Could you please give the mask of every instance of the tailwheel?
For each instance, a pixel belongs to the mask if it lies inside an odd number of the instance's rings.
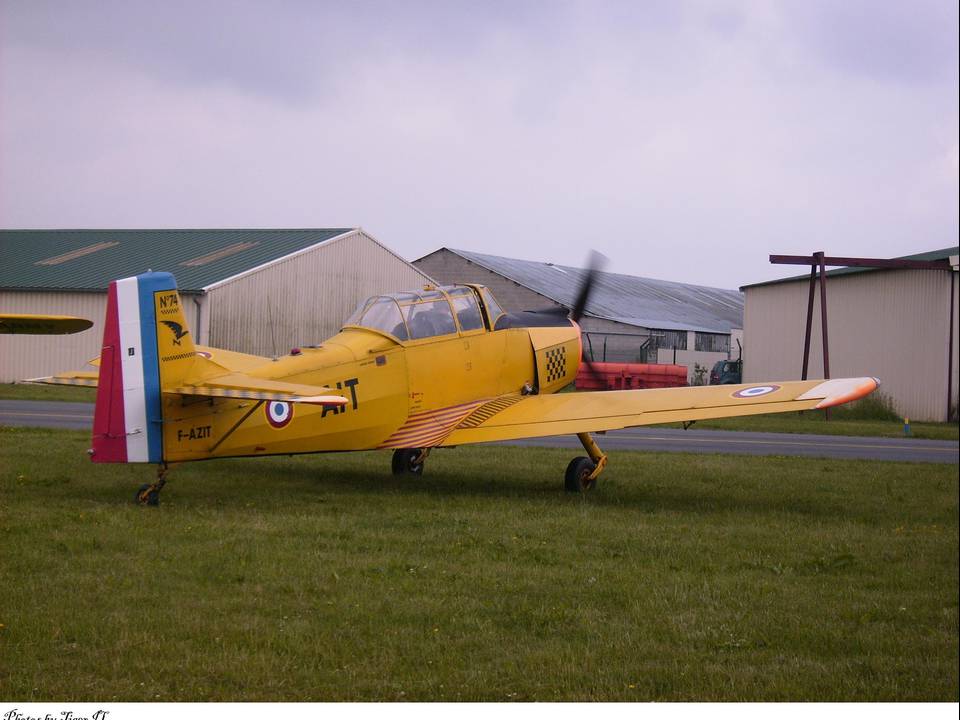
[[[141,505],[150,506],[155,506],[159,505],[159,494],[166,483],[166,476],[170,468],[167,464],[161,464],[157,470],[157,480],[153,483],[141,485],[135,496],[135,502]]]
[[[142,484],[139,488],[135,495],[134,501],[140,505],[155,506],[159,505],[159,490],[155,488],[153,484]]]
[[[575,493],[584,492],[592,489],[596,486],[597,480],[593,473],[596,469],[596,464],[588,457],[581,456],[573,459],[568,465],[565,474],[565,491]]]
[[[429,449],[409,448],[411,449],[398,449],[394,451],[391,465],[393,475],[399,476],[406,475],[422,475],[426,458],[429,453]]]

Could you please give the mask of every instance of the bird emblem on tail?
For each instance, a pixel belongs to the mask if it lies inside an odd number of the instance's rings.
[[[189,330],[184,330],[180,324],[172,321],[162,320],[160,322],[170,328],[175,337],[172,344],[179,346],[181,345],[181,340],[185,335],[189,334]]]

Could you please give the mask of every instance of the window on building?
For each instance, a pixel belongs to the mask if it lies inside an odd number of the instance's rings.
[[[696,332],[695,337],[695,350],[705,352],[717,352],[728,353],[730,349],[730,336],[725,334]]]
[[[659,349],[674,350],[687,350],[687,331],[665,330],[651,330],[650,333],[651,342],[649,347]]]

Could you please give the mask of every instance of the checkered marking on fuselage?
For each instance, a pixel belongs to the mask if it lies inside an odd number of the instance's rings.
[[[566,374],[566,359],[565,346],[561,346],[550,349],[546,351],[547,384],[560,380]]]

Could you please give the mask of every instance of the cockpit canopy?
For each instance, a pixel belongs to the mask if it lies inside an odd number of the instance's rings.
[[[497,319],[503,312],[490,291],[481,286],[452,285],[435,288],[374,296],[362,302],[343,325],[363,327],[385,333],[403,341],[445,336],[493,329]]]

